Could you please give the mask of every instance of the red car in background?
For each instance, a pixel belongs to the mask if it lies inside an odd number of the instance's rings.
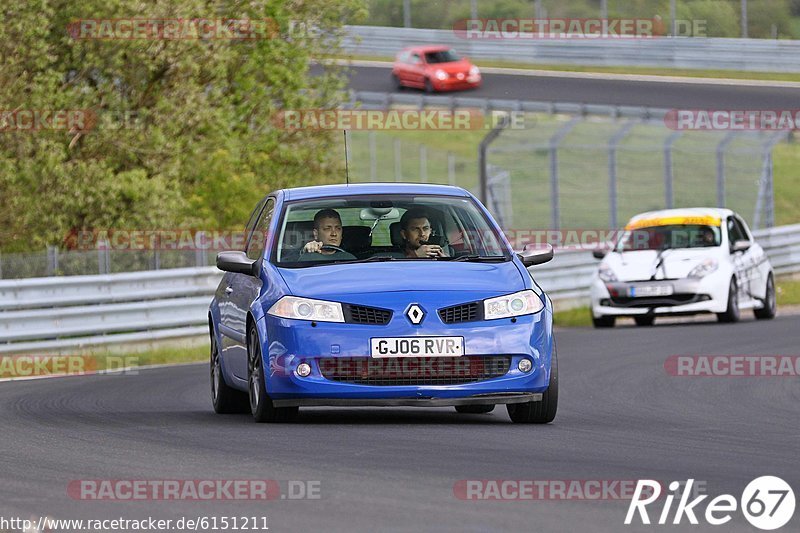
[[[392,77],[397,89],[405,87],[413,87],[423,89],[427,92],[444,91],[467,89],[481,87],[481,75],[479,69],[465,58],[461,58],[450,48],[446,46],[417,46],[403,49],[396,57],[392,71]]]

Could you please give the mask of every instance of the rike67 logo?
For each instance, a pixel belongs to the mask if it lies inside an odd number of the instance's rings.
[[[747,485],[738,501],[733,495],[725,494],[716,497],[707,502],[704,513],[701,513],[701,504],[709,495],[700,495],[690,501],[694,479],[687,480],[685,484],[675,481],[668,485],[669,492],[663,500],[663,506],[656,523],[662,525],[669,523],[673,501],[679,499],[670,524],[679,525],[685,516],[690,524],[698,525],[698,514],[710,525],[722,525],[731,521],[735,512],[740,508],[746,519],[753,526],[762,530],[775,530],[787,524],[793,516],[796,503],[793,490],[783,479],[772,476],[763,476],[753,480]],[[647,507],[660,499],[662,490],[661,484],[654,480],[638,480],[624,523],[628,525],[633,524],[637,515],[642,524],[652,524]]]

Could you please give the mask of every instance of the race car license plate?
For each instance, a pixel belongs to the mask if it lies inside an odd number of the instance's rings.
[[[629,288],[629,293],[630,297],[647,297],[668,296],[673,294],[673,289],[672,285],[648,285],[644,286],[633,286]]]
[[[455,357],[464,355],[464,337],[444,337],[409,337],[371,338],[371,356],[376,358],[387,357]]]

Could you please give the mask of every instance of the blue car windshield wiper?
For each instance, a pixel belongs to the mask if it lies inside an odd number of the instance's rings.
[[[450,260],[456,262],[471,261],[475,261],[479,262],[486,261],[492,262],[495,261],[503,261],[507,258],[503,256],[490,256],[475,254],[468,254],[466,255],[461,255]]]

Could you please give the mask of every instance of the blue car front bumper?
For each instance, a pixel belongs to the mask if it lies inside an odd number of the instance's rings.
[[[397,310],[389,324],[381,326],[340,323],[315,323],[266,316],[257,322],[260,338],[269,340],[262,345],[267,390],[276,407],[295,405],[458,405],[474,403],[513,403],[539,400],[549,384],[551,359],[553,350],[552,317],[548,308],[536,314],[509,319],[443,324],[433,309],[425,309],[428,315],[422,327],[413,325]],[[510,362],[507,372],[500,376],[464,383],[441,385],[426,384],[378,385],[335,381],[323,375],[320,365],[322,361],[370,359],[370,339],[377,337],[410,337],[414,336],[456,336],[464,338],[464,357],[509,356]],[[307,377],[300,377],[295,370],[300,363],[310,364],[311,372]],[[531,371],[523,372],[517,366],[524,357],[531,361]]]

